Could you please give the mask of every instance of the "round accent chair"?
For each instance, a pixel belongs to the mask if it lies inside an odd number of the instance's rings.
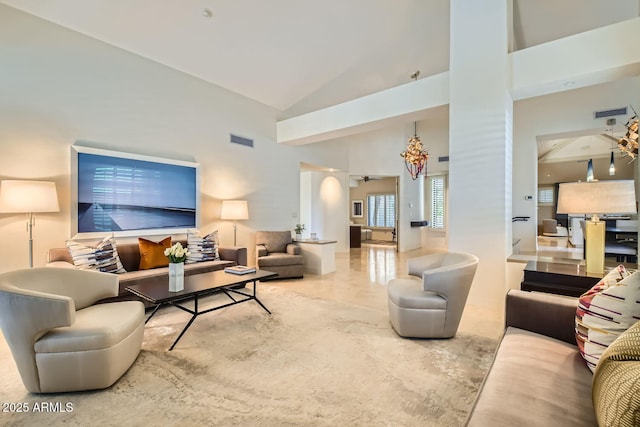
[[[0,274],[0,326],[10,349],[25,387],[29,392],[36,393],[66,392],[106,388],[112,385],[126,372],[136,359],[140,351],[144,332],[144,305],[139,301],[126,301],[93,305],[99,299],[118,296],[118,276],[114,274],[64,268],[42,268],[18,270]]]
[[[415,277],[393,279],[387,284],[389,316],[392,326],[400,336],[419,338],[451,338],[456,334],[466,301],[478,264],[478,258],[473,254],[448,252],[427,255],[408,260],[408,274]]]

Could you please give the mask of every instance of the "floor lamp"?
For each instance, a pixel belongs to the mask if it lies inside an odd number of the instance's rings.
[[[221,220],[233,220],[234,234],[234,248],[237,242],[236,238],[237,234],[237,220],[248,220],[248,206],[246,200],[226,200],[222,201]]]
[[[35,217],[34,213],[51,212],[59,212],[59,206],[55,182],[37,181],[9,180],[4,180],[0,182],[0,213],[27,213],[27,230],[29,234],[29,268],[33,267],[33,243],[32,230],[35,224]]]
[[[636,205],[635,184],[633,180],[608,180],[605,181],[562,183],[559,186],[557,213],[562,214],[592,214],[591,220],[585,220],[585,237],[586,245],[585,249],[586,269],[589,273],[604,273],[605,237],[606,222],[600,220],[597,214],[628,214],[637,213]]]

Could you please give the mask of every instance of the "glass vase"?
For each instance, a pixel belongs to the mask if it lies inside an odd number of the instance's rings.
[[[178,292],[184,290],[184,263],[169,263],[169,292]]]

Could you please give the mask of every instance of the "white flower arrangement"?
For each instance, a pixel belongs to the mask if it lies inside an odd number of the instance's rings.
[[[166,256],[169,258],[170,263],[183,263],[190,254],[188,249],[183,248],[179,241],[169,248],[165,249],[164,254]]]

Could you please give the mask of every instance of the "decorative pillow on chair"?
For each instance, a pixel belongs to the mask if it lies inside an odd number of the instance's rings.
[[[592,288],[580,297],[576,314],[576,339],[579,350],[590,369],[594,371],[602,354],[613,341],[631,326],[640,319],[640,273],[636,272],[630,275],[621,264],[609,273]]]
[[[216,230],[203,237],[196,231],[189,231],[187,238],[187,248],[191,254],[187,258],[186,263],[192,263],[217,260],[220,260],[218,249],[219,244],[218,235],[218,231]]]
[[[114,273],[125,273],[126,271],[123,267],[118,254],[115,238],[111,235],[106,237],[95,246],[91,246],[71,240],[66,241],[66,245],[73,260],[75,267],[79,269],[91,269],[103,272]]]
[[[142,238],[138,238],[140,258],[139,270],[143,270],[168,266],[169,262],[168,257],[164,255],[165,249],[170,248],[172,245],[171,237],[167,237],[159,242],[152,241]]]

